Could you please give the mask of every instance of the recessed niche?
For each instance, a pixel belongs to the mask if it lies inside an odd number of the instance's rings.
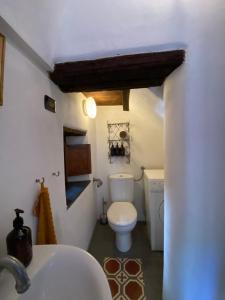
[[[90,182],[90,180],[85,180],[87,181],[68,182],[66,184],[66,196],[67,208],[69,208],[79,196],[85,189],[88,185]]]
[[[90,182],[89,177],[92,171],[91,164],[91,145],[86,143],[87,142],[86,135],[87,131],[83,130],[64,127],[64,150],[65,172],[65,178],[66,198],[67,208],[69,208],[79,196],[83,192]]]

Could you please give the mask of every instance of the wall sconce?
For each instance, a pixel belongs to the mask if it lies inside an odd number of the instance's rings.
[[[91,97],[87,98],[87,99],[83,101],[83,108],[84,114],[90,118],[94,119],[95,118],[97,113],[97,109],[96,104],[94,98]]]

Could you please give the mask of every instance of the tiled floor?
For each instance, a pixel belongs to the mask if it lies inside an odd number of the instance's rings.
[[[144,222],[139,222],[135,228],[132,235],[133,239],[133,244],[131,250],[124,254],[118,251],[115,246],[114,236],[114,232],[110,229],[108,225],[103,225],[97,224],[94,233],[90,246],[89,252],[99,261],[101,265],[105,257],[124,257],[141,258],[143,263],[143,268],[145,285],[145,289],[146,295],[148,300],[162,300],[162,286],[163,264],[163,256],[162,252],[152,252],[150,249],[149,242],[147,236],[146,226]]]

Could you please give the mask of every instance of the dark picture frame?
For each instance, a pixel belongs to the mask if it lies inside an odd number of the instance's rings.
[[[47,95],[45,95],[44,98],[44,103],[45,109],[53,113],[56,113],[56,101]]]
[[[4,68],[5,52],[5,36],[0,33],[0,106],[4,105],[3,104],[3,89],[4,73]]]

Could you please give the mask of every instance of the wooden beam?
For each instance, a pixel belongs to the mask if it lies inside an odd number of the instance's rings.
[[[156,52],[136,54],[91,60],[71,62],[56,64],[54,70],[50,75],[51,80],[60,87],[63,92],[76,92],[110,90],[140,88],[154,86],[158,86],[162,84],[167,76],[183,63],[185,55],[185,50],[173,50],[175,51]]]
[[[129,100],[130,90],[124,90],[123,93],[123,111],[129,111]]]
[[[97,106],[103,106],[118,105],[122,105],[123,103],[123,91],[121,90],[116,90],[112,91],[101,91],[87,92],[83,92],[83,93],[87,98],[89,97],[93,97],[95,100]]]
[[[86,136],[87,131],[85,130],[78,129],[74,129],[67,127],[63,126],[65,127],[63,127],[64,137],[69,136]]]

